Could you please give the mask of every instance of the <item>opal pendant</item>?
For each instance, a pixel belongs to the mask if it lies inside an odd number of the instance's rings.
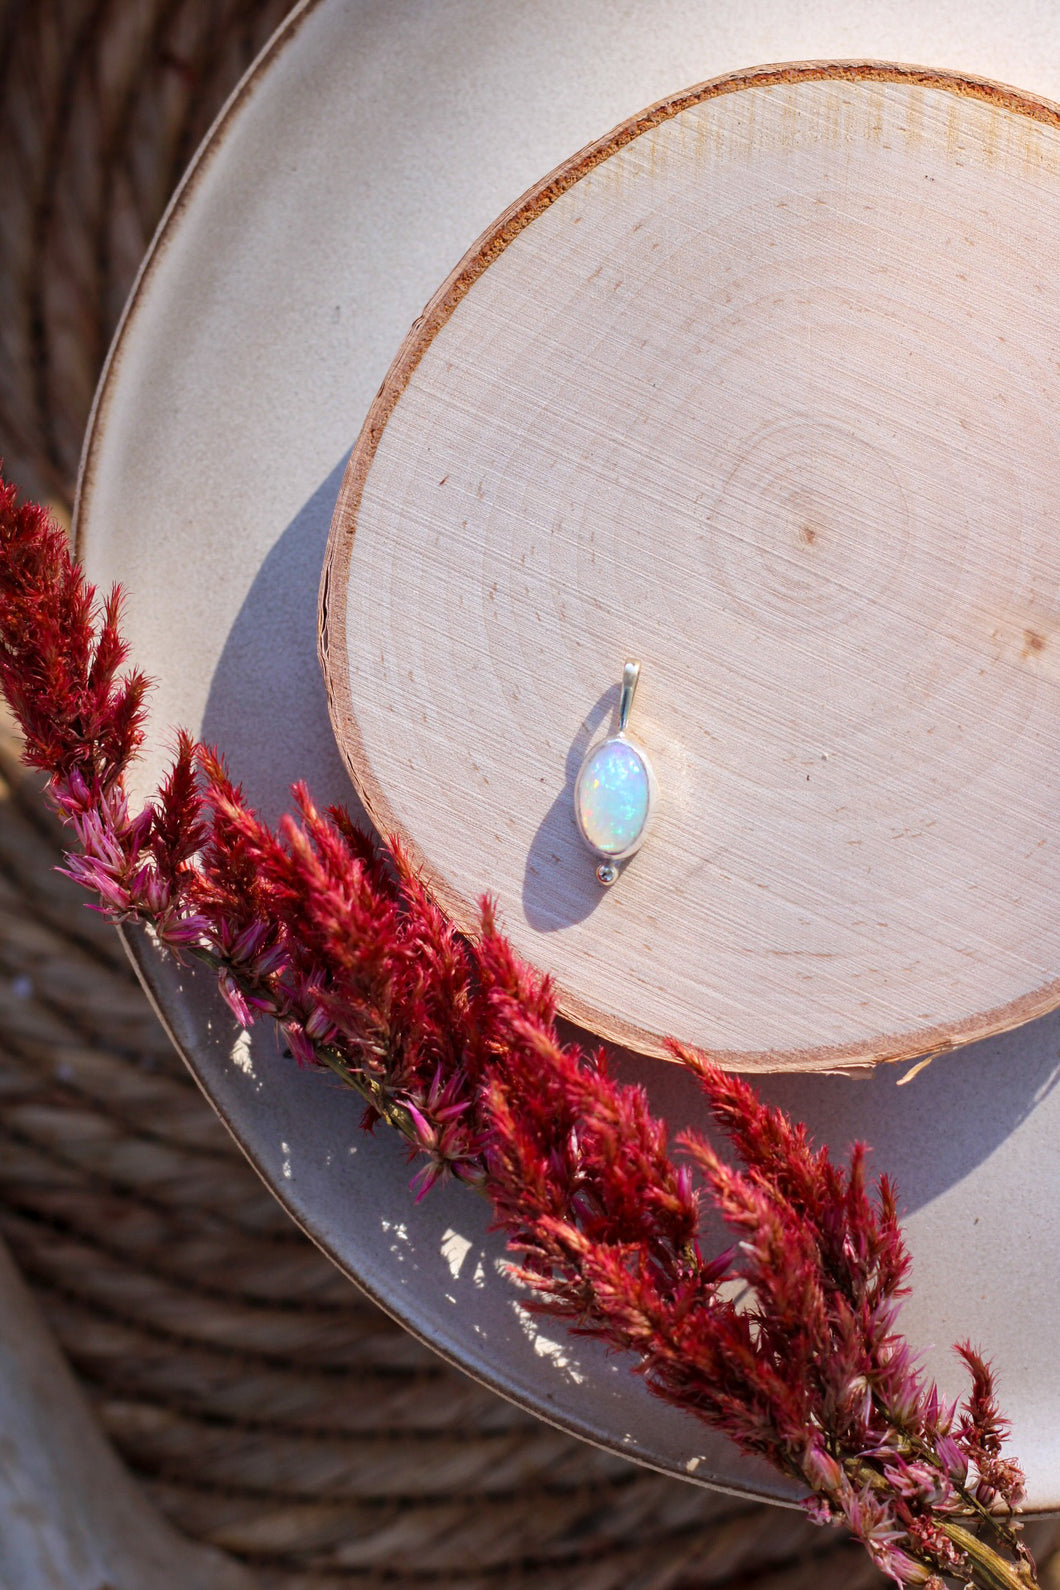
[[[590,750],[580,768],[575,787],[575,813],[579,830],[586,844],[601,860],[596,869],[597,881],[608,887],[619,878],[619,865],[638,851],[649,829],[656,790],[654,776],[646,752],[628,736],[626,729],[640,670],[639,661],[627,661],[623,673],[618,732]]]

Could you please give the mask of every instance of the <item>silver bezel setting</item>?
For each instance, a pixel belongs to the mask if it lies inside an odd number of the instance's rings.
[[[574,798],[575,819],[581,838],[591,852],[601,859],[596,869],[597,882],[607,888],[617,881],[621,864],[627,861],[640,850],[650,830],[657,801],[657,783],[650,759],[643,747],[625,731],[632,706],[640,671],[639,661],[628,660],[624,668],[620,701],[618,731],[590,747],[583,760],[575,783]],[[634,840],[626,847],[618,851],[602,848],[586,832],[582,821],[581,798],[583,783],[590,765],[602,750],[617,743],[627,747],[639,761],[644,771],[647,785],[647,800],[644,818]]]

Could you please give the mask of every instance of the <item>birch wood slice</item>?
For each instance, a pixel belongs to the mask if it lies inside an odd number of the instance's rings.
[[[519,952],[555,977],[565,1011],[593,1031],[654,1053],[671,1033],[745,1068],[804,1068],[902,1058],[1004,1029],[1060,1003],[1060,110],[1034,98],[946,74],[851,63],[765,69],[698,88],[656,107],[568,162],[504,215],[444,284],[403,345],[351,458],[335,515],[322,593],[322,652],[336,732],[358,789],[379,828],[402,836],[442,904],[469,929],[488,889]],[[588,746],[613,731],[622,664],[635,656],[643,666],[630,728],[651,754],[661,795],[652,835],[612,890],[602,891],[574,823],[573,782]]]

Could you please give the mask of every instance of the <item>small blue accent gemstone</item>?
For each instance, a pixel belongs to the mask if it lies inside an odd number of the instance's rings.
[[[650,781],[645,761],[634,746],[621,737],[606,741],[590,754],[580,772],[576,793],[577,810],[580,828],[588,844],[605,856],[622,856],[637,845],[647,822],[650,798]]]

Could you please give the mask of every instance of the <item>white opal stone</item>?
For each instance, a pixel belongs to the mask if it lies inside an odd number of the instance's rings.
[[[630,741],[620,736],[605,741],[588,755],[579,773],[575,795],[577,821],[584,840],[600,855],[615,858],[627,857],[636,850],[646,830],[651,800],[651,777],[646,758]]]

